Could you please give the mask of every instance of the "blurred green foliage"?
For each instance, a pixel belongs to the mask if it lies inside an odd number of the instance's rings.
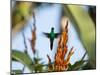
[[[69,69],[67,69],[71,71],[74,70],[81,70],[92,69],[96,68],[96,33],[95,26],[96,26],[94,22],[90,16],[88,12],[87,12],[81,7],[77,5],[65,5],[63,6],[64,10],[65,16],[69,16],[68,17],[74,25],[76,29],[80,39],[83,44],[84,48],[85,48],[87,53],[89,57],[89,60],[87,61],[82,60],[78,61],[72,65],[70,63],[69,65]],[[31,72],[43,72],[47,71],[47,69],[43,69],[45,65],[47,67],[49,66],[47,65],[42,64],[44,63],[40,63],[41,59],[35,57],[34,56],[33,61],[27,53],[21,52],[17,50],[12,50],[12,61],[20,62],[21,63],[27,67]],[[26,2],[26,4],[21,3],[23,4],[18,4],[20,3],[16,4],[15,10],[12,13],[13,26],[16,25],[18,25],[17,22],[18,23],[22,22],[23,19],[24,22],[25,18],[26,20],[28,15],[29,17],[31,13],[30,3],[28,6]],[[21,71],[23,70],[12,70],[12,72],[19,73],[23,72]],[[20,23],[22,24],[18,24],[21,25],[23,25],[23,23]],[[86,63],[86,64],[83,63],[87,62]]]
[[[69,18],[74,25],[74,26],[76,29],[80,39],[83,44],[83,45],[87,52],[89,57],[89,63],[91,64],[92,68],[95,68],[96,66],[96,34],[95,30],[96,32],[95,28],[95,24],[91,18],[88,12],[85,11],[81,6],[77,5],[64,5],[64,11],[65,13]]]
[[[23,21],[26,21],[29,16],[31,16],[32,12],[32,2],[16,2],[16,3],[12,10],[12,27],[13,27],[19,23]]]
[[[12,50],[12,60],[14,61],[15,60],[20,62],[26,66],[31,70],[29,71],[33,71],[32,63],[33,63],[31,58],[26,54],[17,50]]]
[[[19,75],[24,72],[21,71],[23,70],[12,70],[11,75]]]
[[[20,62],[21,63],[28,68],[31,72],[32,73],[36,72],[35,73],[39,72],[43,72],[44,71],[43,67],[46,66],[42,64],[44,63],[40,63],[41,59],[37,57],[35,57],[34,56],[33,61],[28,54],[21,52],[17,50],[12,50],[12,61]],[[17,73],[22,73],[24,71],[22,70],[12,70],[13,73],[14,71],[17,75]]]

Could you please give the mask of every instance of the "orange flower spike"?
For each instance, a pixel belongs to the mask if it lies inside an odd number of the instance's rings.
[[[67,21],[66,25],[62,33],[63,39],[63,43],[65,47],[68,40],[68,33],[67,35],[68,31],[68,21]]]
[[[62,48],[63,42],[63,40],[61,36],[60,37],[58,44],[58,48]]]
[[[73,47],[72,47],[67,57],[65,64],[69,64],[70,58],[73,54],[74,53],[73,49],[74,51]]]
[[[72,47],[68,55],[68,57],[71,57],[74,53],[73,49],[74,51],[73,47]]]
[[[65,47],[68,40],[68,36],[66,32],[63,32],[63,44]]]
[[[63,60],[65,56],[68,51],[68,50],[67,46],[63,48],[62,58]]]
[[[62,49],[60,48],[58,48],[57,53],[57,54],[60,58],[62,55]]]
[[[64,32],[65,30],[68,34],[68,19],[66,23],[65,29]]]
[[[66,45],[66,44],[68,40],[68,34],[67,36],[68,28],[68,20],[67,23],[62,33],[63,45],[64,46],[63,49],[63,53],[62,58],[64,58],[66,53],[67,53],[68,49]]]
[[[31,47],[34,54],[35,52],[35,46],[36,34],[36,29],[35,29],[33,30],[32,31],[32,40],[29,40],[31,44]]]
[[[68,40],[68,33],[67,35],[68,31],[68,22],[67,20],[66,25],[63,29],[60,39],[58,47],[59,46],[61,47],[66,46],[66,44]],[[64,18],[63,20],[65,20]],[[63,24],[65,24],[64,22]]]
[[[73,50],[73,46],[71,49],[65,61],[65,59],[64,59],[67,52],[68,52],[68,48],[66,44],[68,40],[68,33],[67,35],[68,31],[68,20],[64,17],[62,20],[62,22],[63,30],[59,40],[57,51],[57,53],[55,55],[55,59],[53,67],[54,71],[61,71],[68,70],[68,65],[70,61],[70,57],[73,55],[74,51]],[[67,21],[67,22],[66,23],[66,21]],[[64,25],[65,25],[65,26],[64,27]]]
[[[33,12],[34,24],[33,22],[33,26],[31,28],[32,38],[32,39],[28,41],[30,41],[32,50],[35,55],[36,50],[35,52],[35,48],[36,36],[36,25],[35,27],[36,22],[35,16],[34,12]],[[35,28],[33,30],[32,28],[33,27]]]
[[[55,56],[55,64],[60,64],[61,62],[62,51],[61,48],[58,48],[57,53]]]

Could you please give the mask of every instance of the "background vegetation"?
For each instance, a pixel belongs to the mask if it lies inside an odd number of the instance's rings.
[[[65,5],[67,4],[63,5],[62,4],[64,16],[67,16],[72,23],[74,23],[74,26],[78,33],[78,35],[83,45],[86,50],[86,52],[83,57],[80,61],[78,61],[72,65],[69,62],[68,66],[69,66],[67,70],[69,71],[80,70],[95,69],[96,67],[96,7],[94,6],[87,6],[88,10],[88,12],[87,12],[81,7],[77,5]],[[41,3],[23,2],[14,2],[14,6],[11,7],[12,11],[11,9],[12,19],[11,17],[12,21],[12,38],[13,40],[14,36],[15,38],[17,33],[24,29],[26,23],[28,22],[29,18],[33,17],[36,22],[34,11],[33,13],[33,11],[39,7],[41,7]],[[25,32],[22,32],[22,33],[24,40],[24,44],[25,48],[24,52],[21,52],[17,50],[12,50],[11,54],[11,58],[12,62],[14,61],[22,63],[24,65],[23,69],[16,70],[12,70],[11,74],[19,74],[23,73],[25,67],[27,67],[30,71],[30,73],[44,72],[48,72],[48,70],[49,64],[44,64],[39,62],[42,60],[42,59],[37,56],[35,56],[32,60],[30,57],[27,52],[27,46],[25,40],[26,40],[25,36]],[[34,22],[33,26],[35,27],[35,29],[32,30],[32,39],[30,41],[33,52],[33,56],[35,52],[34,53],[35,49],[33,47],[35,46],[36,34],[35,32],[36,28],[35,26],[36,24]],[[89,60],[84,60],[84,58],[88,53]],[[51,62],[52,65],[55,62]],[[48,3],[47,7],[49,5]]]

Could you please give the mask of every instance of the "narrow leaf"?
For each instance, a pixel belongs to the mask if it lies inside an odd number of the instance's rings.
[[[30,57],[26,54],[22,52],[18,51],[12,50],[12,59],[14,59],[20,62],[26,66],[32,71],[33,71],[32,61]]]
[[[95,29],[95,25],[88,13],[81,7],[78,5],[66,5],[65,7],[64,5],[64,10],[66,14],[70,19],[73,23],[78,33],[79,37],[83,44],[85,49],[87,50],[91,64],[92,63],[94,62],[95,63],[91,65],[94,67],[96,67],[96,63],[95,65],[96,61],[95,62],[96,58],[96,44],[95,46],[96,42],[95,38],[96,40],[95,34],[96,36]]]

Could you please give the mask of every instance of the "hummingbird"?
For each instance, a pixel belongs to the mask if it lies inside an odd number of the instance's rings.
[[[53,28],[52,26],[51,31],[50,33],[44,33],[46,32],[43,33],[46,37],[50,39],[50,48],[52,51],[54,39],[58,37],[60,34],[61,33],[55,33],[54,30],[54,26]]]

